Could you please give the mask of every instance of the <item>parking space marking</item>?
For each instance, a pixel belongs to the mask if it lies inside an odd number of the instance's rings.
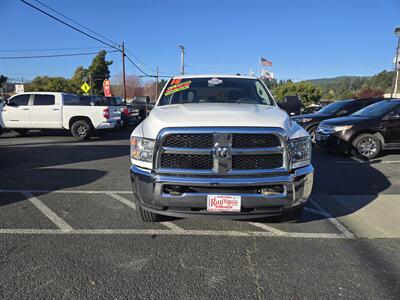
[[[252,222],[246,222],[251,225],[262,229],[269,232],[273,233],[278,236],[283,235],[286,233],[282,231],[274,228],[270,226],[266,225],[262,223]]]
[[[136,210],[136,206],[135,203],[117,194],[108,192],[107,195],[118,201],[135,210]]]
[[[215,236],[238,237],[275,237],[279,238],[283,237],[294,238],[344,239],[353,239],[343,234],[327,233],[285,233],[282,235],[277,235],[271,232],[263,231],[229,231],[207,230],[183,230],[179,231],[175,230],[169,230],[137,229],[76,229],[69,231],[65,231],[54,229],[0,229],[0,234],[38,235],[114,235],[173,235],[177,236],[181,235],[186,236]]]
[[[21,193],[41,212],[60,229],[0,229],[0,234],[90,234],[94,235],[115,234],[150,235],[173,235],[214,236],[218,235],[223,236],[246,236],[269,237],[306,238],[348,239],[355,239],[355,236],[341,223],[326,210],[311,198],[310,201],[314,208],[304,208],[309,212],[323,216],[338,229],[340,233],[314,233],[292,232],[285,232],[263,223],[253,222],[246,223],[264,230],[262,231],[232,231],[210,230],[187,230],[169,221],[158,223],[168,228],[167,230],[159,229],[155,230],[151,229],[75,229],[61,218],[34,195],[37,194],[45,193],[64,194],[105,194],[131,208],[136,209],[135,203],[118,194],[131,194],[131,191],[90,191],[68,190],[42,191],[44,190],[0,190],[0,193]]]
[[[167,221],[165,222],[161,222],[159,223],[174,231],[178,231],[180,232],[186,230],[181,227],[177,225],[172,222]]]
[[[311,198],[309,201],[316,209],[325,214],[325,216],[341,233],[342,231],[342,234],[351,239],[353,239],[355,238],[354,234],[350,231],[341,223],[325,209],[321,206],[315,201]]]
[[[63,232],[68,232],[73,230],[73,228],[67,223],[62,219],[48,207],[31,193],[27,192],[26,192],[22,194],[38,209],[52,222]]]

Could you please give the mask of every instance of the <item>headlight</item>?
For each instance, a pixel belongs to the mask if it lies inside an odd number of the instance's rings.
[[[155,142],[156,141],[148,139],[137,137],[131,137],[131,158],[137,160],[145,162],[150,162],[151,164],[153,157],[153,153]]]
[[[305,166],[311,163],[311,154],[312,148],[311,141],[310,137],[302,137],[304,138],[299,138],[290,140],[290,150],[292,158],[292,168],[297,168]]]
[[[354,126],[352,125],[347,125],[345,126],[334,126],[333,128],[334,132],[343,131],[345,131],[350,129]]]
[[[319,126],[318,129],[320,132],[329,133],[327,134],[331,133],[343,131],[345,131],[350,129],[354,126],[352,125],[346,125],[342,126]]]

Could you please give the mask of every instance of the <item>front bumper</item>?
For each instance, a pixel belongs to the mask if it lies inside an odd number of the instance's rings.
[[[314,168],[310,165],[297,169],[293,173],[282,175],[275,175],[260,177],[196,177],[162,176],[145,169],[132,165],[130,172],[133,191],[143,209],[159,214],[180,217],[213,217],[235,219],[248,219],[279,215],[303,205],[308,200],[312,189]],[[236,195],[241,195],[241,212],[229,213],[222,212],[216,213],[207,211],[207,198],[209,194]],[[271,187],[279,187],[281,192],[267,195],[255,192],[258,188],[268,188]],[[180,194],[168,193],[165,187],[176,186],[181,187],[185,191]]]
[[[324,134],[320,132],[316,132],[316,144],[321,147],[324,148],[331,150],[342,151],[348,151],[350,147],[349,145],[350,145],[348,141],[342,136],[336,133],[328,134]]]

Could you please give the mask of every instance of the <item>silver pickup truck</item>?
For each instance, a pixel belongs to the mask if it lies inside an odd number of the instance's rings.
[[[283,220],[295,220],[300,218],[304,205],[311,193],[313,182],[313,168],[311,164],[311,144],[309,134],[277,106],[271,94],[263,82],[254,77],[232,75],[202,75],[198,76],[176,76],[169,80],[149,116],[131,133],[131,164],[130,174],[138,212],[143,221],[152,222],[160,220],[162,215],[181,217],[211,217],[237,219],[249,219],[281,215]]]

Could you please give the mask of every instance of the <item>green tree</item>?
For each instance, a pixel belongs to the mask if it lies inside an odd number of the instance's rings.
[[[69,93],[73,92],[71,88],[70,82],[69,80],[62,77],[50,77],[46,76],[40,77],[42,76],[36,76],[30,83],[26,84],[25,90],[28,92],[30,91],[33,92],[39,91],[58,92],[65,92]]]
[[[95,95],[104,95],[103,90],[103,80],[110,77],[109,65],[113,64],[113,61],[105,61],[106,51],[102,50],[93,58],[91,65],[88,68],[89,83],[91,83],[92,93]]]
[[[8,79],[9,78],[3,75],[0,75],[0,86],[3,86],[7,81]]]
[[[312,84],[308,82],[301,82],[295,83],[288,81],[278,86],[273,89],[273,93],[278,100],[282,102],[285,96],[299,96],[302,102],[305,106],[309,105],[313,103],[317,103],[321,98],[322,92],[319,88]]]
[[[73,92],[73,93],[78,94],[82,94],[84,93],[81,87],[84,82],[89,80],[88,75],[89,72],[88,69],[87,69],[82,66],[78,66],[70,80],[70,85]]]

